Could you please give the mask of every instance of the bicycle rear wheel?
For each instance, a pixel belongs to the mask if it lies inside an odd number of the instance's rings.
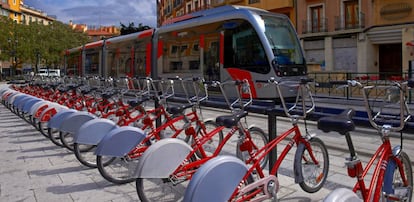
[[[66,132],[59,132],[61,143],[62,141],[62,145],[71,151],[75,150],[74,149],[73,144],[74,146],[74,143],[73,134]]]
[[[328,175],[329,167],[329,158],[327,150],[325,144],[318,138],[314,137],[309,140],[309,147],[305,146],[304,144],[300,144],[295,155],[294,164],[295,175],[304,180],[299,182],[300,187],[305,191],[309,193],[313,193],[319,191],[323,186],[325,182]],[[312,152],[318,164],[315,163],[310,154]]]
[[[384,178],[383,188],[383,192],[388,196],[392,196],[398,198],[402,201],[412,201],[413,182],[412,169],[411,162],[408,155],[402,150],[399,157],[402,163],[402,167],[399,167],[396,161],[392,159],[388,163]],[[404,173],[408,183],[408,186],[404,185],[404,184],[400,170]]]
[[[112,157],[97,155],[96,158],[97,167],[101,175],[107,180],[115,184],[125,184],[131,182],[135,180],[131,175],[131,171],[135,171],[135,169],[139,161],[139,158],[135,159],[132,159],[127,156],[123,157]]]
[[[177,182],[173,182],[172,179],[166,178],[163,179],[159,178],[154,178],[150,179],[144,178],[137,178],[136,181],[137,194],[142,202],[150,202],[155,201],[166,202],[171,201],[169,202],[181,201],[183,200],[184,194],[189,182],[188,180]]]
[[[47,138],[49,138],[48,131],[47,122],[38,122],[38,130],[39,130],[41,134]]]
[[[95,153],[97,146],[95,145],[88,145],[84,144],[74,143],[74,152],[76,157],[79,161],[79,162],[88,167],[93,168],[97,168],[96,157]]]
[[[48,132],[49,138],[55,145],[63,147],[63,145],[61,141],[60,140],[60,131],[57,129],[48,128]]]

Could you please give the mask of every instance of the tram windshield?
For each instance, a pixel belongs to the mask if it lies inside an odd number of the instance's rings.
[[[271,47],[276,60],[279,65],[304,65],[304,57],[303,57],[300,45],[296,37],[296,34],[294,30],[289,21],[274,17],[268,16],[261,16],[264,21],[264,25],[265,29],[264,32]]]

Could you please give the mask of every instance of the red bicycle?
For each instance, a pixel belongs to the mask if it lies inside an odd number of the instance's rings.
[[[323,200],[327,202],[333,201],[337,202],[348,201],[410,201],[412,200],[413,186],[412,168],[410,159],[406,152],[404,152],[402,147],[403,139],[402,130],[405,124],[412,116],[406,101],[406,95],[408,88],[414,86],[414,81],[396,82],[390,86],[365,86],[356,80],[347,81],[331,82],[336,85],[355,86],[361,89],[367,112],[369,122],[381,137],[382,143],[375,152],[365,167],[362,164],[356,153],[351,137],[350,133],[355,127],[352,118],[354,110],[350,109],[337,116],[321,118],[318,122],[318,128],[325,132],[335,131],[345,136],[350,153],[350,157],[346,159],[346,164],[349,176],[358,180],[352,191],[345,188],[340,188],[335,190]],[[401,132],[401,145],[392,147],[391,142],[389,137],[391,132]],[[369,95],[374,92],[383,92],[384,96],[382,100],[376,99],[369,99]],[[371,180],[366,183],[365,179],[368,173],[374,167]],[[359,192],[359,196],[355,193]]]

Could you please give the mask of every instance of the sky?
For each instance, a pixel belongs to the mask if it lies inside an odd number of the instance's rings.
[[[121,23],[127,26],[132,22],[137,26],[141,23],[143,25],[147,25],[151,27],[156,27],[156,0],[24,0],[24,4],[46,12],[49,15],[53,15],[57,17],[57,20],[67,24],[72,20],[73,23],[78,24],[82,24],[98,26],[112,26],[110,25],[120,26]]]

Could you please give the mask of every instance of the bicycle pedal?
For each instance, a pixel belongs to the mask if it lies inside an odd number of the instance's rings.
[[[391,201],[408,201],[411,189],[404,187],[402,188],[397,188],[393,191],[396,193],[392,194],[385,194],[384,192],[384,198]]]

